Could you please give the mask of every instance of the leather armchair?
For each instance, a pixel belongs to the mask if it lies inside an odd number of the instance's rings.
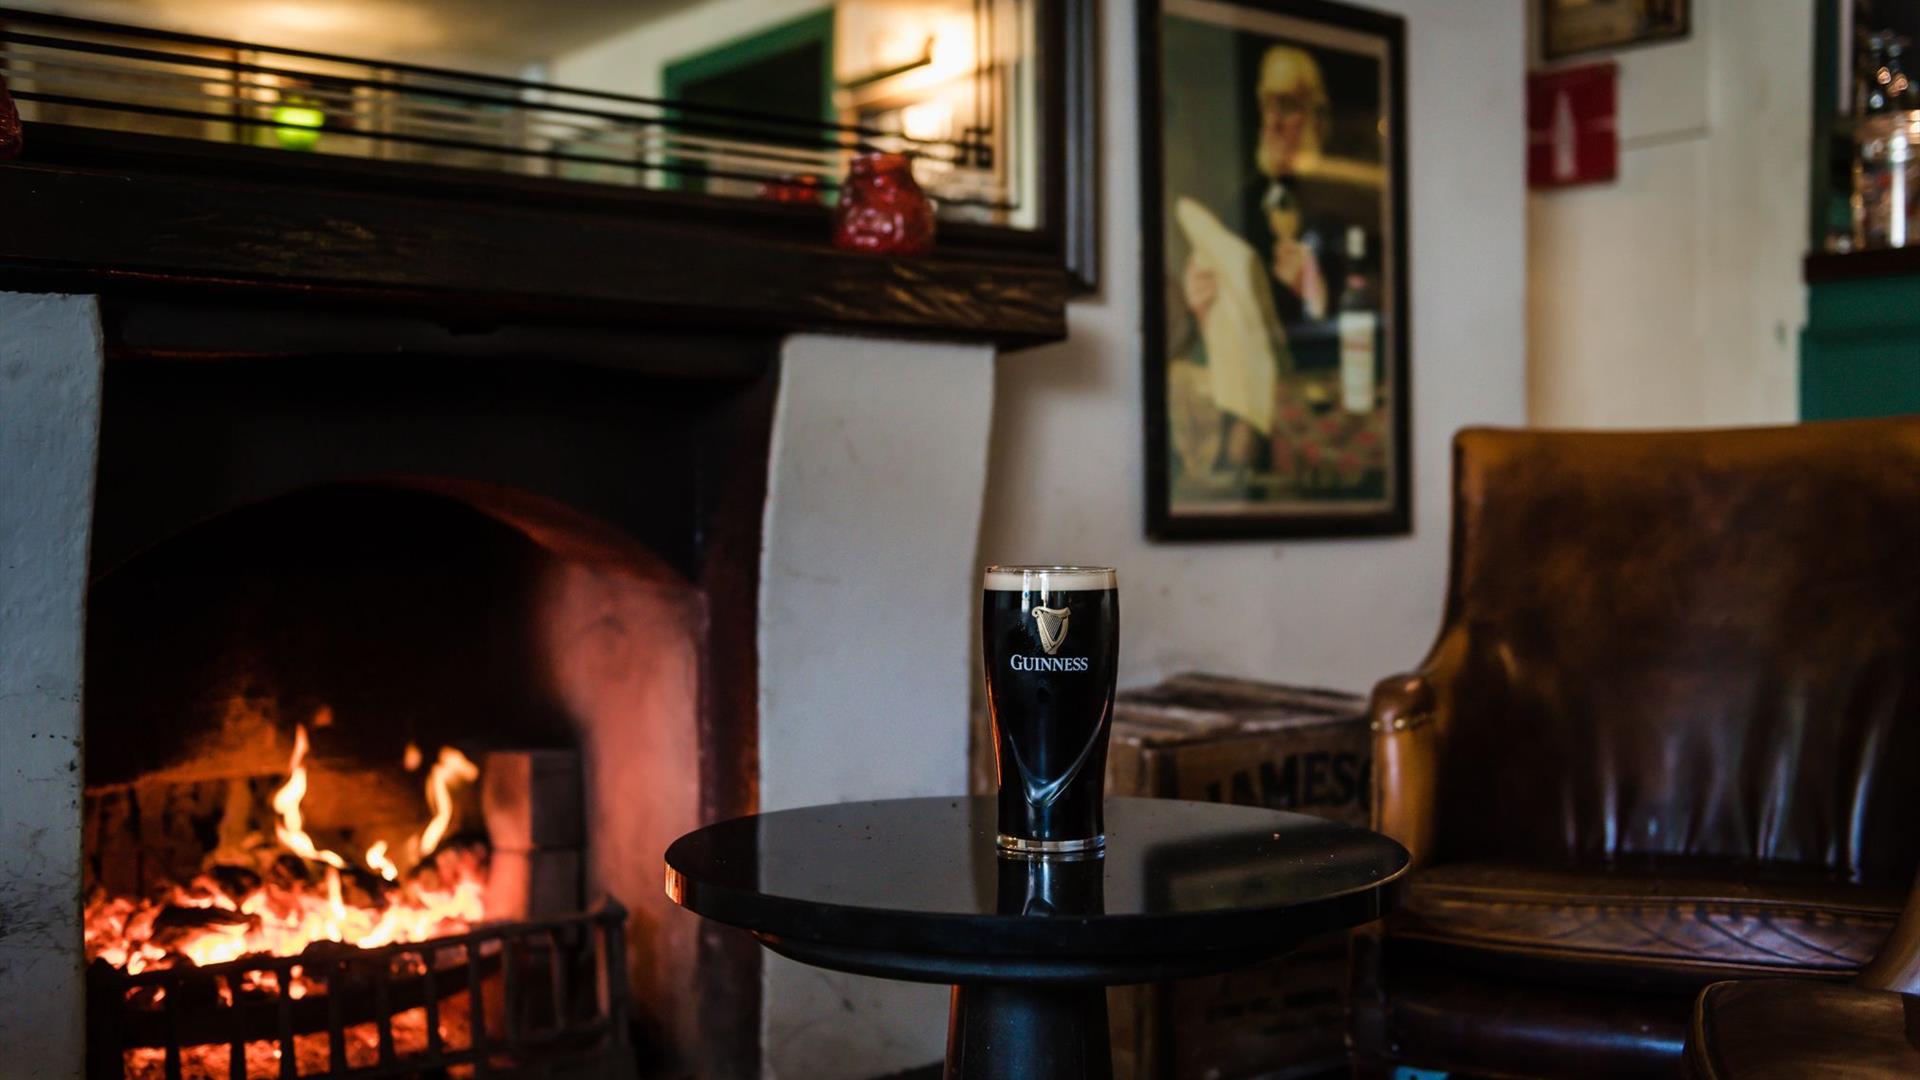
[[[1600,434],[1468,429],[1455,438],[1452,544],[1443,629],[1418,670],[1382,681],[1373,695],[1375,825],[1414,853],[1393,914],[1355,940],[1353,1036],[1357,1072],[1367,1076],[1396,1063],[1498,1076],[1676,1075],[1693,998],[1710,981],[1761,974],[1838,979],[1854,974],[1889,935],[1920,850],[1920,562],[1920,419],[1719,431]]]

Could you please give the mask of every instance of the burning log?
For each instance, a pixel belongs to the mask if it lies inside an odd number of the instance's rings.
[[[209,934],[224,934],[241,937],[258,928],[259,917],[219,907],[189,907],[169,904],[153,919],[151,936],[147,940],[154,947],[169,953],[178,952],[193,941]]]
[[[208,854],[208,839],[229,830],[242,834],[267,828],[265,796],[277,786],[278,778],[271,775],[184,779],[159,778],[86,793],[83,825],[90,880],[119,895],[142,895],[159,881],[185,881],[200,872]],[[252,862],[248,852],[220,850],[218,860],[238,864]],[[255,820],[247,821],[249,807]]]
[[[217,864],[208,871],[216,887],[229,896],[244,896],[260,888],[263,882],[259,874],[250,868],[225,864]]]

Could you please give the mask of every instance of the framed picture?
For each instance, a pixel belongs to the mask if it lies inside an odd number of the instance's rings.
[[[1307,537],[1407,533],[1410,527],[1410,494],[1404,21],[1395,16],[1319,0],[1143,0],[1140,6],[1147,500],[1148,534],[1159,539]]]
[[[1552,60],[1576,54],[1685,38],[1690,30],[1690,0],[1540,0],[1539,17],[1543,59]]]

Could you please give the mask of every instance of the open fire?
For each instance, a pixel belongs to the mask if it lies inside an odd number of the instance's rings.
[[[566,788],[571,755],[554,749],[490,752],[484,792],[481,767],[450,746],[429,757],[408,743],[398,768],[369,765],[361,754],[313,756],[309,731],[333,727],[325,707],[295,728],[289,754],[266,710],[235,703],[220,739],[190,756],[196,768],[162,766],[132,785],[90,793],[100,867],[93,887],[84,911],[88,973],[89,1075],[97,1080],[226,1080],[239,1077],[466,1076],[588,1062],[586,1075],[631,1076],[623,909],[609,901],[577,913],[577,889],[564,908],[535,906],[515,862],[556,851],[515,847],[555,825],[532,814],[556,812],[550,788]],[[488,841],[463,833],[463,807],[487,814]]]
[[[114,894],[96,886],[84,909],[86,955],[129,973],[183,965],[204,966],[254,955],[300,956],[320,942],[370,949],[464,932],[484,917],[487,854],[483,846],[447,842],[456,814],[455,792],[479,778],[479,768],[456,749],[444,746],[426,773],[424,788],[429,816],[423,826],[396,844],[377,839],[356,860],[319,845],[307,830],[301,807],[308,791],[308,736],[305,724],[298,726],[285,782],[272,794],[273,835],[248,827],[253,807],[230,802],[220,821],[218,846],[205,857],[202,871],[187,882],[164,882],[145,898]],[[288,998],[301,998],[309,989],[297,965],[289,970]],[[409,771],[422,764],[417,748],[408,746]]]

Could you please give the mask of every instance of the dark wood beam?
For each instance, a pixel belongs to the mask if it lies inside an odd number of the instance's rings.
[[[26,158],[0,167],[0,289],[185,295],[269,296],[398,311],[478,326],[532,320],[780,332],[820,331],[983,342],[1010,349],[1064,338],[1068,276],[1057,263],[1029,253],[948,253],[922,259],[879,258],[845,253],[797,235],[790,219],[770,229],[765,215],[743,213],[737,227],[646,199],[619,200],[589,191],[570,201],[558,184],[402,183],[379,162],[262,168],[258,156],[181,153],[172,141],[39,126],[29,127]]]
[[[1920,247],[1887,248],[1841,253],[1811,253],[1803,259],[1803,279],[1811,284],[1867,278],[1920,275]]]

